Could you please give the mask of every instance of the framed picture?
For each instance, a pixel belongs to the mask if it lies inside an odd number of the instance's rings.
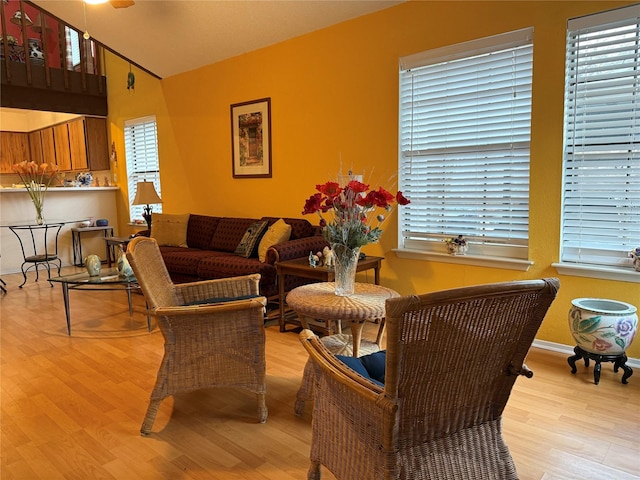
[[[272,177],[270,97],[231,105],[232,160],[233,178],[268,178]]]

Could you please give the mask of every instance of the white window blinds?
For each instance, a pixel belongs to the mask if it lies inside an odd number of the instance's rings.
[[[631,265],[627,255],[632,248],[640,245],[640,132],[639,103],[640,6],[636,5],[591,16],[570,20],[568,24],[566,61],[563,213],[562,222],[561,261],[582,264],[613,266]]]
[[[529,159],[532,68],[532,28],[409,56],[401,59],[400,76],[400,188],[412,202],[400,210],[400,248],[439,250],[444,237],[464,235],[478,252],[522,258],[527,258],[528,230]]]
[[[131,205],[135,197],[137,183],[143,181],[153,182],[158,195],[161,196],[159,164],[157,142],[157,132],[155,116],[151,116],[125,121],[124,126],[125,153],[126,157],[128,181],[128,189],[130,208],[130,218],[132,222],[142,219],[144,205]],[[162,204],[153,205],[154,212],[162,213]]]

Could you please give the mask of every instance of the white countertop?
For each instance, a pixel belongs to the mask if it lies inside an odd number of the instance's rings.
[[[116,186],[110,186],[108,187],[50,187],[47,189],[47,193],[54,192],[81,192],[100,191],[105,191],[116,190],[120,189]],[[21,188],[7,187],[0,187],[0,193],[26,192],[26,189],[22,187]]]

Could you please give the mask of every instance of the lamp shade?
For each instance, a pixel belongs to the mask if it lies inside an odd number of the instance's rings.
[[[143,205],[163,203],[157,192],[154,186],[153,182],[143,181],[145,182],[138,182],[136,194],[132,205]]]

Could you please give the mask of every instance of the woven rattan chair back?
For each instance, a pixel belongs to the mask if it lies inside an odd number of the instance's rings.
[[[180,392],[213,387],[234,387],[244,389],[256,394],[258,406],[257,411],[258,421],[262,423],[267,420],[266,393],[266,380],[264,313],[266,298],[259,295],[259,274],[179,284],[172,283],[155,240],[147,237],[137,237],[130,242],[127,251],[129,261],[149,307],[149,313],[155,317],[164,338],[164,354],[141,431],[144,436],[150,433],[161,402],[166,397]]]
[[[127,258],[135,274],[147,302],[148,307],[151,309],[163,306],[174,306],[183,304],[183,300],[178,298],[176,289],[171,279],[155,239],[141,236],[135,238],[130,241],[127,247]]]
[[[363,379],[354,379],[308,332],[304,335],[306,347],[315,363],[317,378],[314,400],[310,479],[320,479],[320,464],[325,465],[339,479],[438,479],[518,479],[515,466],[502,436],[502,413],[518,375],[532,375],[523,362],[542,321],[559,288],[557,278],[482,285],[390,299],[386,301],[387,345],[385,385],[381,388]]]

